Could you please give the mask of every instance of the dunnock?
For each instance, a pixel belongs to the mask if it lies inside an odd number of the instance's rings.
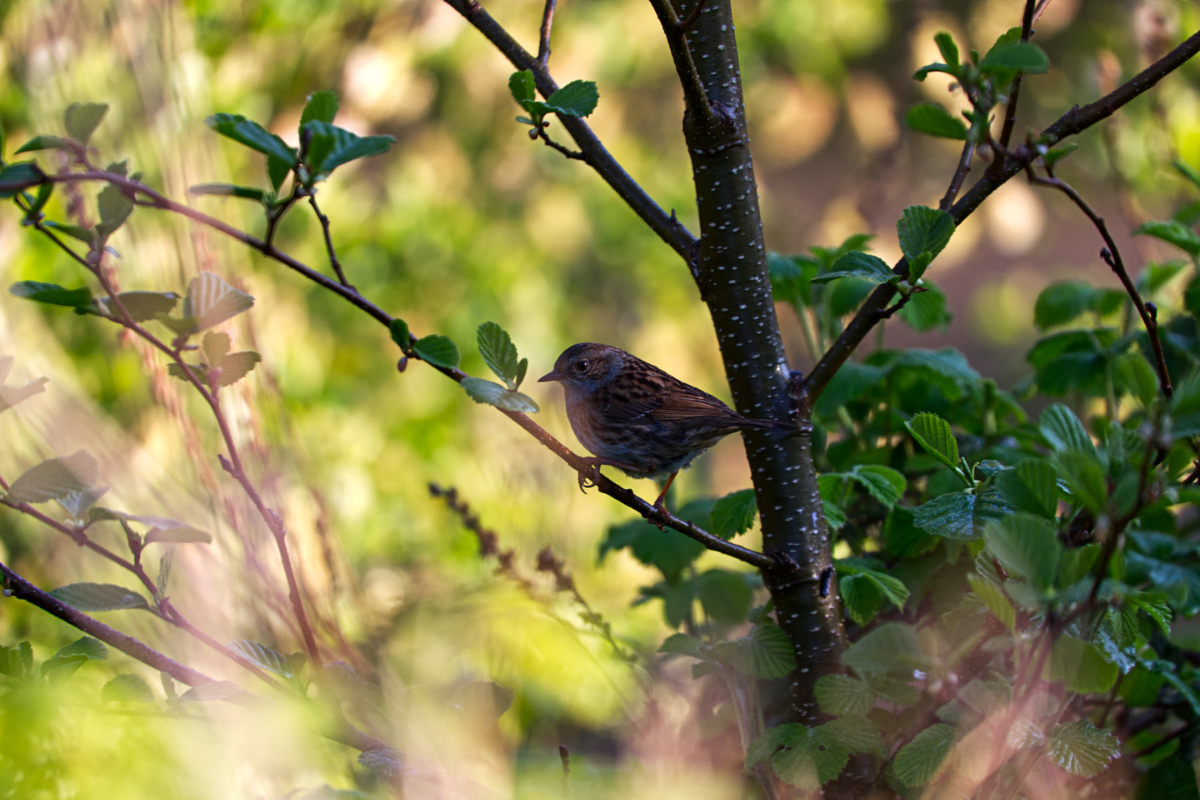
[[[540,378],[538,382],[557,381],[564,386],[567,415],[578,440],[597,458],[591,459],[593,466],[612,465],[635,477],[669,478],[654,505],[659,508],[676,474],[723,437],[742,429],[794,430],[795,426],[775,421],[743,417],[716,398],[615,347],[594,343],[580,343],[569,348],[558,357],[553,371]]]

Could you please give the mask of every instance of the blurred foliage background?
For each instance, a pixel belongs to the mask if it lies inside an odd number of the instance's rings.
[[[286,512],[310,603],[325,621],[327,651],[381,682],[384,702],[360,704],[362,724],[401,747],[480,783],[530,796],[559,795],[558,743],[571,747],[575,791],[603,796],[722,797],[737,791],[717,740],[730,733],[679,665],[657,666],[651,655],[666,629],[658,605],[630,606],[651,573],[624,552],[596,561],[604,528],[629,517],[626,508],[576,490],[576,476],[494,410],[472,403],[455,384],[419,364],[398,375],[387,332],[328,293],[210,232],[142,208],[114,238],[122,288],[181,292],[198,268],[215,270],[257,298],[232,331],[235,347],[259,350],[264,362],[233,394],[238,432],[270,501]],[[12,148],[36,133],[61,133],[61,112],[72,101],[108,102],[112,109],[93,140],[103,162],[124,160],[177,200],[193,184],[220,180],[267,187],[262,158],[216,137],[202,121],[216,111],[246,114],[293,142],[306,95],[325,88],[341,95],[340,126],[398,137],[391,153],[342,168],[319,194],[351,283],[419,334],[445,333],[460,343],[468,373],[487,374],[473,344],[477,324],[494,319],[510,331],[536,378],[569,343],[611,342],[727,399],[714,337],[688,271],[590,171],[527,139],[505,84],[512,69],[473,28],[438,0],[196,0],[9,0],[0,4],[0,118]],[[918,85],[912,70],[937,58],[931,36],[942,29],[982,50],[1020,19],[1020,1],[741,0],[734,6],[769,249],[790,254],[871,231],[876,254],[898,257],[893,221],[904,206],[937,203],[956,164],[958,145],[909,134],[900,121],[912,102],[962,103],[936,75]],[[214,534],[215,544],[181,549],[172,599],[218,639],[256,638],[286,652],[297,649],[272,552],[243,547],[228,526],[256,527],[217,465],[214,425],[154,356],[96,321],[34,306],[0,293],[0,354],[16,355],[15,382],[48,375],[49,392],[0,417],[0,474],[9,479],[40,459],[87,449],[100,459],[110,507],[183,519]],[[271,797],[323,787],[372,789],[350,750],[314,737],[304,721],[215,708],[205,721],[119,714],[96,706],[96,688],[113,673],[149,671],[119,655],[79,673],[70,694],[8,714],[0,744],[21,770],[0,770],[0,797]],[[1075,277],[1117,286],[1098,257],[1099,237],[1066,201],[1014,180],[963,225],[931,275],[948,294],[955,320],[945,329],[917,335],[892,321],[881,336],[890,345],[959,346],[978,370],[1008,388],[1027,374],[1034,296],[1052,280]],[[595,79],[602,97],[590,123],[635,179],[693,230],[695,219],[679,92],[654,13],[643,0],[591,0],[558,7],[550,68],[558,81]],[[1199,68],[1192,63],[1108,123],[1080,138],[1081,149],[1061,171],[1107,218],[1132,267],[1168,255],[1129,231],[1193,198],[1168,165],[1176,157],[1200,167]],[[1036,41],[1051,55],[1051,74],[1025,82],[1019,130],[1038,127],[1109,90],[1198,27],[1195,3],[1054,0],[1038,26]],[[128,579],[30,520],[0,514],[0,557],[40,585]],[[80,285],[81,270],[5,213],[0,215],[0,276]],[[677,501],[749,487],[740,441],[732,436],[679,480]],[[585,599],[642,658],[631,666],[580,617],[581,606],[535,570],[535,553],[547,544],[565,561]],[[426,487],[451,484],[514,554],[525,588],[479,557],[477,539]],[[146,615],[117,611],[104,619],[221,678],[249,679]],[[0,605],[0,643],[31,639],[39,661],[79,634],[15,600]],[[450,713],[456,688],[485,679],[515,690],[514,706],[491,731]],[[300,208],[285,221],[276,242],[309,265],[326,265],[319,223]],[[500,0],[487,8],[531,49],[543,7],[532,0]],[[257,208],[237,200],[203,197],[194,205],[258,235],[265,227]],[[543,425],[574,447],[558,389],[535,388]],[[789,310],[779,309],[794,367],[806,371],[813,359]],[[48,212],[60,220],[80,201],[94,219],[94,188],[58,194]]]

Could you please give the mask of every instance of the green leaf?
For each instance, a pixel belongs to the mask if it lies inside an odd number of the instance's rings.
[[[118,293],[116,298],[134,322],[142,322],[154,319],[161,314],[167,314],[173,310],[179,299],[179,295],[173,292],[130,291]],[[95,311],[110,318],[119,319],[120,316],[112,297],[102,297],[93,301],[92,306]]]
[[[941,63],[934,63],[922,67],[915,72],[913,76],[915,80],[923,82],[930,73],[944,73],[958,78],[958,68]]]
[[[1120,755],[1120,743],[1112,734],[1095,726],[1087,720],[1079,720],[1057,726],[1047,739],[1047,750],[1052,760],[1062,769],[1074,775],[1091,778],[1104,769]]]
[[[22,153],[52,149],[73,150],[71,143],[68,139],[61,137],[49,135],[40,135],[34,137],[13,152],[15,156]]]
[[[510,388],[515,388],[514,382],[518,364],[518,352],[509,335],[498,323],[488,321],[477,327],[477,340],[479,351],[485,362],[497,377],[506,382]]]
[[[819,284],[846,277],[863,279],[877,284],[886,283],[896,277],[887,264],[879,257],[856,251],[852,251],[842,256],[835,262],[831,271],[812,277],[811,283]]]
[[[1059,637],[1053,644],[1047,670],[1049,679],[1055,681],[1063,681],[1068,691],[1087,694],[1108,692],[1116,682],[1119,672],[1117,665],[1108,660],[1098,647],[1074,637],[1065,635]]]
[[[51,459],[44,461],[25,472],[14,481],[4,498],[9,503],[38,503],[65,498],[75,492],[87,491],[96,485],[99,477],[99,464],[87,451],[79,451],[71,456]]]
[[[202,543],[207,544],[212,542],[212,536],[206,532],[172,519],[152,517],[137,517],[132,516],[128,518],[141,522],[151,524],[151,528],[147,531],[144,537],[144,544],[161,543],[179,544],[186,543]]]
[[[1052,588],[1057,575],[1063,548],[1052,525],[1041,518],[1025,515],[1010,515],[990,522],[985,526],[984,535],[989,549],[1009,574],[1023,578],[1041,592],[1045,592]]]
[[[967,575],[968,582],[973,592],[984,604],[992,615],[1010,631],[1014,630],[1016,617],[1014,608],[1007,597],[1000,588],[993,583],[976,575]]]
[[[108,111],[108,104],[86,103],[71,103],[64,113],[64,122],[65,128],[70,138],[81,144],[86,145],[94,132]]]
[[[1074,152],[1079,147],[1078,143],[1071,142],[1049,149],[1043,156],[1043,161],[1047,167],[1052,169],[1059,161]]]
[[[858,626],[865,626],[873,620],[882,607],[883,595],[875,583],[864,575],[849,575],[838,580],[838,588],[847,614]]]
[[[955,67],[959,66],[959,50],[950,33],[945,31],[941,31],[935,35],[934,40],[945,62],[948,66]]]
[[[24,680],[31,677],[33,661],[32,650],[28,641],[24,641],[13,647],[0,646],[0,673]]]
[[[251,308],[255,299],[247,293],[232,286],[214,272],[202,271],[189,284],[182,309],[183,319],[192,321],[193,332],[199,332],[215,326]]]
[[[360,137],[346,130],[318,120],[305,123],[301,134],[311,136],[304,159],[313,175],[332,172],[335,168],[351,161],[385,153],[395,141],[395,137],[388,135],[377,135]]]
[[[290,165],[295,164],[297,159],[296,151],[285,143],[278,135],[269,132],[258,123],[247,119],[243,116],[225,113],[219,113],[206,118],[206,124],[216,132],[248,147]]]
[[[1177,221],[1147,221],[1134,230],[1134,235],[1146,235],[1154,237],[1173,245],[1193,256],[1200,255],[1200,235],[1189,227]]]
[[[637,519],[609,528],[599,550],[599,558],[603,559],[609,551],[627,548],[640,563],[659,569],[670,582],[677,582],[683,570],[706,551],[703,545],[680,533],[673,531],[660,531],[642,519]]]
[[[936,547],[939,540],[918,527],[915,523],[913,510],[897,506],[888,514],[883,526],[883,534],[886,551],[890,556],[899,559],[910,559],[923,555]]]
[[[1154,369],[1140,352],[1127,352],[1114,359],[1115,375],[1119,382],[1119,387],[1135,397],[1145,408],[1151,406],[1158,396],[1160,387],[1158,377]]]
[[[54,656],[55,658],[62,657],[83,657],[89,660],[106,660],[108,656],[108,649],[103,643],[92,637],[85,636],[60,649]]]
[[[1103,469],[1095,453],[1076,450],[1070,450],[1056,454],[1055,460],[1059,471],[1076,504],[1084,506],[1094,513],[1102,513],[1109,498],[1109,492]]]
[[[300,127],[311,121],[320,121],[328,123],[332,123],[339,109],[339,101],[336,92],[326,90],[322,90],[313,93],[308,96],[300,121]]]
[[[1073,450],[1084,453],[1095,454],[1095,448],[1083,425],[1068,406],[1056,403],[1043,410],[1039,423],[1040,430],[1055,451]]]
[[[914,105],[908,111],[905,118],[905,123],[910,129],[934,136],[956,140],[965,140],[967,135],[967,129],[962,120],[951,115],[944,106],[938,103],[929,102]]]
[[[446,369],[456,369],[460,361],[459,351],[455,344],[448,337],[441,335],[430,335],[421,338],[414,343],[412,348],[416,356],[434,366]]]
[[[76,289],[68,289],[56,284],[28,281],[21,281],[10,287],[10,293],[14,296],[46,304],[77,308],[86,308],[93,298],[90,289],[83,287]]]
[[[1010,71],[1018,71],[1028,74],[1043,74],[1049,70],[1049,59],[1040,47],[1030,42],[1017,40],[1013,41],[1007,33],[990,49],[979,64],[980,71],[986,74],[1000,74]]]
[[[697,596],[706,615],[716,622],[730,625],[744,622],[753,602],[753,591],[745,575],[722,569],[709,569],[696,578]]]
[[[945,332],[953,319],[953,314],[949,311],[947,298],[940,289],[927,282],[923,287],[923,291],[913,293],[908,301],[898,312],[899,318],[917,332],[923,332],[938,328]]]
[[[96,231],[91,228],[84,228],[80,226],[60,223],[50,220],[44,220],[42,223],[43,226],[59,232],[87,244],[90,248],[94,246],[96,241]]]
[[[101,239],[106,239],[119,229],[133,212],[134,205],[132,200],[118,185],[109,183],[98,194],[97,201],[100,221],[96,226],[97,232]]]
[[[536,99],[535,88],[535,79],[532,71],[528,69],[512,73],[508,83],[511,95],[517,103],[522,105]]]
[[[411,351],[412,341],[408,325],[403,319],[397,318],[393,318],[389,324],[389,331],[392,339],[401,349],[406,355]]]
[[[155,701],[155,697],[149,687],[143,679],[134,674],[124,673],[116,676],[102,687],[100,696],[101,702],[124,702],[151,703]]]
[[[1155,766],[1142,776],[1137,788],[1136,800],[1200,800],[1200,791],[1191,753],[1186,751],[1178,751]]]
[[[273,191],[277,194],[281,189],[282,185],[294,168],[295,163],[294,159],[286,160],[273,156],[267,156],[267,173],[272,186]]]
[[[1021,462],[1016,468],[1004,471],[996,478],[996,486],[1005,500],[1019,510],[1053,519],[1057,512],[1057,504],[1059,493],[1056,470],[1047,460],[1032,458]]]
[[[5,165],[0,170],[0,199],[11,198],[23,191],[45,182],[46,176],[34,162],[19,162]]]
[[[910,676],[914,667],[925,664],[927,660],[921,652],[921,647],[912,626],[904,623],[888,622],[871,630],[847,648],[842,658],[844,664],[862,673],[886,674],[890,672]]]
[[[814,695],[822,711],[827,714],[838,716],[850,714],[866,715],[875,707],[876,697],[869,684],[859,678],[833,674],[820,677],[814,687]]]
[[[785,677],[797,668],[793,643],[778,625],[765,622],[753,627],[749,635],[737,641],[740,657],[742,671],[754,677],[762,679],[772,679]]]
[[[138,593],[117,585],[81,582],[57,588],[48,592],[55,598],[80,611],[103,611],[137,609],[149,610],[149,606],[144,598]]]
[[[496,383],[475,377],[466,377],[461,382],[462,387],[473,400],[478,403],[491,405],[505,410],[524,413],[536,413],[539,409],[536,403],[528,396],[519,392],[511,391]]]
[[[226,356],[221,362],[219,366],[221,373],[217,384],[221,387],[233,385],[250,373],[261,360],[261,355],[253,351],[240,351]]]
[[[229,648],[262,669],[273,673],[287,679],[295,678],[295,673],[292,664],[286,656],[260,643],[250,640],[236,640],[229,643]]]
[[[948,243],[955,230],[954,219],[947,212],[924,206],[910,206],[903,211],[897,225],[901,249],[911,261],[928,251],[935,258]]]
[[[205,702],[226,700],[243,692],[238,685],[231,681],[213,681],[192,688],[182,694],[179,698],[181,704],[192,702]]]
[[[265,202],[268,193],[261,189],[225,183],[207,183],[190,186],[187,193],[197,196],[206,195],[229,196],[253,200],[260,203]]]
[[[1081,281],[1068,281],[1051,284],[1040,292],[1034,306],[1034,323],[1039,329],[1044,330],[1070,322],[1091,309],[1097,291],[1093,287]]]
[[[976,524],[978,495],[963,491],[940,495],[916,508],[914,512],[914,522],[916,526],[930,534],[949,539],[963,541],[978,539],[981,533]]]
[[[898,502],[903,495],[907,487],[907,481],[902,473],[892,468],[880,465],[856,465],[847,475],[861,485],[876,500],[886,507],[890,509]]]
[[[753,489],[745,489],[727,495],[718,500],[710,513],[711,532],[723,539],[728,540],[747,531],[753,526],[757,513],[757,502]]]
[[[959,451],[949,423],[932,413],[922,412],[913,416],[911,420],[905,423],[919,445],[942,464],[956,470],[959,465]]]
[[[595,109],[598,103],[599,95],[596,85],[593,81],[575,80],[557,90],[546,100],[546,104],[558,113],[574,117],[585,117],[590,115]]]
[[[772,767],[780,779],[807,792],[814,792],[820,789],[821,785],[837,778],[849,760],[849,753],[846,747],[820,728],[812,729],[799,725],[792,725],[792,731],[784,743],[787,748],[772,757]]]
[[[708,648],[703,642],[689,635],[681,633],[676,633],[667,637],[660,646],[657,652],[665,654],[676,654],[690,656],[696,658],[704,659],[708,657]]]
[[[939,775],[955,741],[956,733],[952,726],[945,724],[936,724],[919,733],[907,744],[897,752],[893,764],[893,769],[898,780],[907,787],[916,787],[925,785]]]

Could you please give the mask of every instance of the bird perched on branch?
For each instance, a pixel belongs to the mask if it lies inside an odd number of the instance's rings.
[[[559,382],[564,386],[567,415],[578,440],[597,458],[589,459],[596,472],[602,465],[614,466],[635,477],[668,478],[654,505],[661,509],[664,497],[678,472],[726,435],[748,428],[797,432],[796,426],[776,421],[744,417],[711,395],[618,348],[596,343],[579,343],[562,352],[553,369],[538,382]],[[585,476],[581,473],[579,485],[584,486]]]

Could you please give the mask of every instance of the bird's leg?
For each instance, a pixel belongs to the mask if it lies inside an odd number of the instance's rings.
[[[628,471],[637,471],[636,467],[625,463],[597,457],[582,459],[586,466],[578,471],[578,480],[581,491],[586,493],[586,489],[597,485],[600,474],[600,467],[605,465],[619,468]]]
[[[666,512],[664,500],[668,491],[674,480],[678,474],[678,470],[671,473],[665,483],[661,492],[653,504],[654,508],[662,512]]]

